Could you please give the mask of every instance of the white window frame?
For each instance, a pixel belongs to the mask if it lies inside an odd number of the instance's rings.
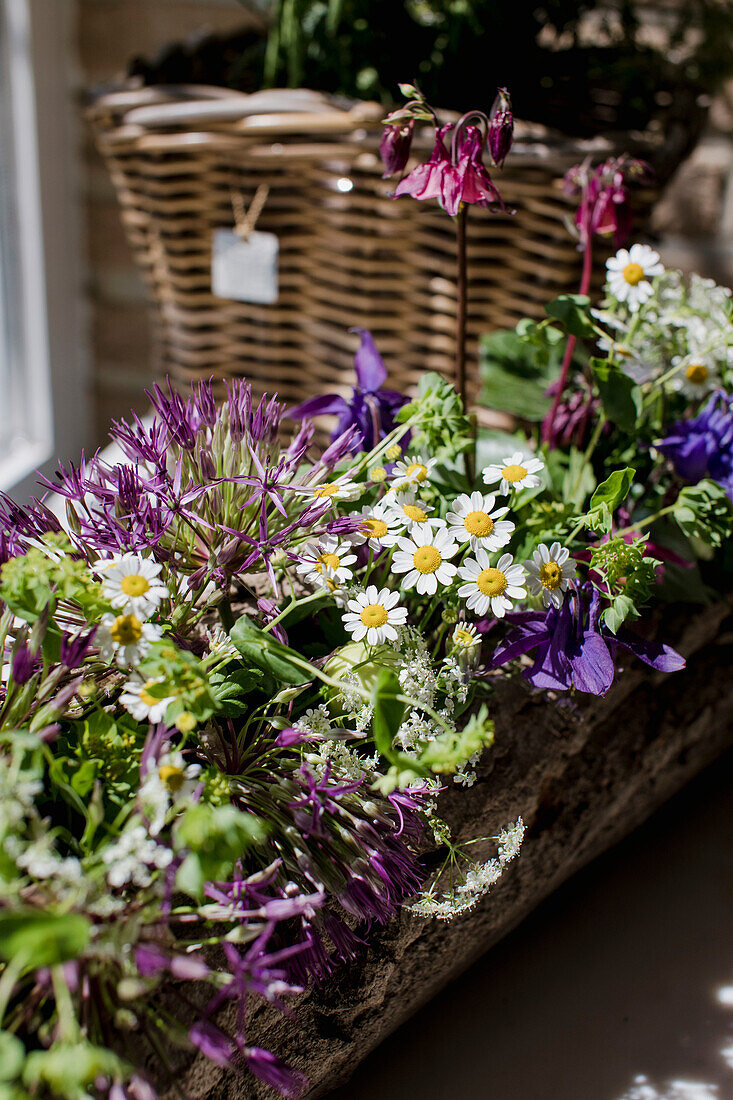
[[[58,458],[75,460],[88,440],[87,363],[83,297],[83,273],[80,222],[80,148],[74,64],[73,6],[70,0],[0,0],[3,42],[7,58],[5,77],[12,101],[13,191],[16,218],[15,251],[17,306],[16,374],[21,380],[25,401],[17,403],[21,422],[10,454],[0,454],[0,488],[20,501],[38,493],[36,470],[49,474]]]

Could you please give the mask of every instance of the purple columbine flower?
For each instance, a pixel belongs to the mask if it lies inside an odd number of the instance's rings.
[[[350,429],[357,429],[360,434],[349,441],[349,451],[354,454],[364,451],[369,451],[395,427],[395,414],[409,399],[400,393],[382,389],[387,377],[387,370],[370,333],[363,329],[354,329],[361,336],[361,344],[355,356],[356,386],[349,401],[338,394],[328,394],[313,398],[289,410],[286,415],[293,419],[302,419],[328,414],[337,415],[339,419],[331,439],[335,443]]]
[[[505,210],[504,204],[483,162],[483,153],[487,143],[480,126],[465,124],[474,115],[486,121],[486,117],[480,112],[470,112],[453,127],[452,123],[436,130],[435,144],[429,161],[414,168],[396,187],[394,197],[409,195],[419,200],[436,199],[448,214],[456,216],[464,203],[478,206],[492,210]],[[446,149],[445,138],[453,130],[450,155]]]
[[[672,424],[666,437],[655,444],[657,449],[671,460],[678,475],[686,481],[695,483],[708,476],[723,486],[733,500],[733,396],[720,389],[709,400],[697,416]]]
[[[511,108],[511,101],[507,88],[500,88],[491,110],[488,135],[488,146],[493,163],[500,168],[511,149],[513,141],[514,120]]]
[[[400,174],[404,169],[409,158],[414,130],[414,119],[409,119],[402,124],[388,125],[383,132],[379,147],[381,156],[385,169],[383,176],[384,179]]]
[[[623,155],[605,161],[593,169],[589,160],[568,170],[564,178],[564,194],[578,201],[575,219],[581,251],[588,248],[594,236],[613,238],[613,247],[618,250],[628,238],[632,227],[631,207],[629,201],[629,183],[645,184],[652,180],[653,172],[646,162]]]
[[[622,628],[614,635],[600,622],[601,602],[600,593],[591,585],[584,585],[581,590],[573,589],[568,592],[560,609],[521,612],[508,615],[506,620],[513,628],[506,640],[497,647],[491,665],[497,667],[526,653],[535,652],[535,664],[522,674],[535,687],[549,690],[565,691],[574,686],[580,692],[601,696],[606,694],[615,679],[615,656],[619,647],[627,649],[645,663],[659,671],[672,672],[685,667],[685,659],[667,644],[641,638]]]

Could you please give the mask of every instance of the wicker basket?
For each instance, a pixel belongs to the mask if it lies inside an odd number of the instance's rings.
[[[409,391],[426,369],[452,374],[455,321],[455,242],[453,221],[433,203],[389,199],[377,152],[383,109],[375,103],[341,104],[311,92],[276,91],[248,96],[205,87],[155,88],[104,95],[89,109],[97,142],[115,184],[129,241],[146,280],[153,305],[161,372],[182,383],[204,377],[248,376],[257,391],[276,390],[290,402],[321,392],[346,391],[352,382],[353,354],[357,341],[350,327],[370,328],[388,364],[391,386]],[[565,223],[570,210],[558,184],[566,168],[587,156],[601,158],[626,148],[657,164],[670,162],[669,139],[641,135],[636,142],[570,141],[539,126],[519,124],[513,151],[499,182],[504,200],[518,212],[512,217],[475,210],[469,221],[470,304],[468,321],[469,387],[476,385],[478,336],[486,330],[514,325],[522,316],[540,317],[549,298],[577,288],[580,259]],[[211,287],[212,232],[218,227],[236,227],[255,197],[260,210],[256,226],[279,237],[279,297],[274,305],[253,305],[214,297]],[[646,193],[637,197],[637,227],[641,227],[656,195]],[[430,136],[418,137],[417,155],[429,153]]]

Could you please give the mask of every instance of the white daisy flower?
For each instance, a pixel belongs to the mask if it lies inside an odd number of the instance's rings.
[[[402,525],[410,532],[415,525],[426,525],[437,528],[445,526],[445,522],[441,519],[435,517],[431,518],[432,507],[418,498],[415,490],[400,492],[392,490],[384,499],[384,505],[398,516]]]
[[[419,594],[435,595],[438,585],[449,585],[457,573],[457,567],[448,561],[457,551],[459,547],[445,528],[434,531],[427,525],[417,525],[410,530],[410,538],[398,537],[397,544],[400,548],[394,555],[392,566],[393,573],[406,574],[402,582],[402,587],[407,589],[415,587]]]
[[[102,574],[103,594],[114,608],[123,610],[125,614],[133,615],[142,620],[152,614],[160,604],[161,600],[169,596],[169,590],[158,578],[162,568],[160,564],[136,554],[129,554],[119,557],[95,563],[95,569]]]
[[[446,517],[449,531],[461,544],[469,540],[473,551],[481,547],[494,552],[508,543],[515,528],[515,523],[502,519],[509,511],[508,507],[495,508],[496,498],[494,494],[483,495],[480,491],[475,491],[470,494],[463,494],[456,499]]]
[[[481,637],[474,623],[460,622],[455,627],[452,637],[453,644],[460,650],[471,650],[481,644]]]
[[[393,487],[401,489],[406,489],[412,486],[425,485],[429,480],[430,472],[437,463],[437,459],[425,459],[420,456],[409,456],[395,463],[391,476]]]
[[[558,542],[554,542],[549,548],[544,544],[540,544],[534,552],[533,559],[525,562],[527,573],[527,582],[530,593],[534,596],[541,594],[544,606],[549,607],[551,604],[559,608],[562,604],[565,592],[576,573],[575,563],[570,557],[570,552]]]
[[[210,654],[214,655],[221,658],[234,658],[239,656],[239,652],[226,631],[221,626],[206,630],[206,638]]]
[[[154,836],[160,832],[164,825],[171,804],[191,799],[200,780],[202,766],[194,763],[186,764],[183,755],[178,751],[169,750],[160,756],[157,761],[150,761],[142,784],[139,791],[139,803],[149,822],[149,833]]]
[[[687,397],[694,400],[703,398],[720,384],[720,378],[716,365],[710,357],[692,354],[685,357],[675,364],[679,369],[672,379],[672,387],[681,392]]]
[[[390,547],[394,545],[398,533],[403,525],[399,515],[382,501],[370,506],[364,506],[359,513],[352,513],[349,518],[359,522],[359,529],[345,537],[354,545],[360,545],[367,541],[370,548],[377,551],[384,547]]]
[[[159,639],[162,635],[162,627],[148,622],[143,622],[136,615],[129,613],[118,614],[106,613],[102,618],[95,637],[95,644],[99,646],[100,656],[105,662],[111,662],[114,658],[120,667],[137,664],[149,649],[150,642]]]
[[[323,587],[323,571],[328,567],[332,572],[331,578],[341,584],[354,576],[351,567],[356,561],[356,555],[352,552],[353,548],[349,542],[339,543],[337,536],[326,534],[319,539],[318,543],[308,543],[302,555],[302,559],[297,566],[297,572],[302,575],[311,583]]]
[[[327,592],[334,600],[337,606],[341,608],[345,607],[348,597],[348,588],[339,578],[335,569],[331,565],[326,565],[316,581],[317,574],[312,575],[310,579],[314,584],[319,586]]]
[[[369,585],[366,590],[348,601],[348,611],[343,617],[344,626],[357,642],[366,638],[368,645],[378,645],[398,639],[398,628],[404,626],[407,618],[407,608],[397,606],[400,594],[385,588],[379,590],[373,585]]]
[[[507,553],[502,556],[495,567],[491,566],[488,553],[480,548],[476,553],[476,558],[467,558],[458,571],[461,578],[467,582],[459,588],[458,595],[467,600],[467,608],[483,616],[490,610],[496,618],[502,618],[512,607],[512,601],[526,597],[526,590],[523,586],[526,576],[523,566],[513,562],[512,555]]]
[[[608,274],[607,286],[610,293],[618,302],[625,302],[632,312],[636,312],[654,293],[654,288],[649,280],[664,273],[664,267],[660,260],[659,254],[647,245],[633,244],[630,250],[622,249],[607,260],[606,266]]]
[[[337,501],[349,501],[357,499],[363,493],[363,486],[356,483],[345,474],[333,480],[313,487],[307,487],[305,491],[312,495],[315,503],[322,505],[324,509],[329,507]]]
[[[162,680],[154,679],[145,681],[136,673],[126,682],[125,689],[120,698],[120,702],[131,715],[138,721],[156,723],[163,721],[168,707],[174,700],[174,696],[159,698],[151,693],[151,689]]]
[[[538,475],[540,471],[544,469],[544,464],[541,459],[524,454],[520,451],[516,451],[499,463],[491,464],[483,469],[482,473],[485,484],[490,485],[500,482],[497,490],[500,494],[507,495],[513,490],[518,490],[522,488],[535,488],[541,484],[541,479]]]

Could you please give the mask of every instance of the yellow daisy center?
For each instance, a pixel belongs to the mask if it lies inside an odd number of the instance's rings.
[[[385,453],[385,458],[389,461],[394,461],[399,458],[401,452],[401,448],[398,444],[394,444],[387,449]]]
[[[153,707],[161,701],[153,695],[151,693],[149,689],[155,685],[156,681],[152,680],[146,682],[141,690],[140,689],[139,697],[144,704],[149,707]]]
[[[381,466],[376,466],[369,471],[369,480],[376,482],[381,482],[385,480],[387,476],[387,473],[385,468]]]
[[[427,513],[421,508],[415,505],[407,504],[403,506],[403,513],[413,522],[420,523],[427,521]]]
[[[182,711],[176,719],[175,723],[180,732],[185,733],[192,732],[198,723],[194,715],[188,711]]]
[[[368,628],[384,626],[388,619],[388,612],[382,605],[376,604],[369,604],[361,611],[360,616],[362,624]]]
[[[509,464],[502,469],[502,475],[505,480],[510,483],[515,483],[520,481],[527,476],[528,471],[524,466],[517,464]]]
[[[142,637],[142,622],[134,615],[130,614],[128,615],[120,615],[115,618],[110,630],[110,634],[114,642],[119,645],[125,646],[134,644]]]
[[[481,571],[476,582],[479,590],[484,596],[493,597],[503,594],[507,586],[507,579],[504,573],[495,568],[488,568]]]
[[[488,514],[482,511],[471,511],[464,517],[464,526],[466,530],[470,535],[480,537],[485,537],[491,534],[494,526],[494,521]]]
[[[442,561],[441,553],[433,546],[421,546],[413,553],[413,563],[415,568],[420,572],[424,574],[434,573],[439,567]]]
[[[318,487],[314,492],[314,497],[333,497],[338,491],[340,487],[337,483],[325,483]]]
[[[685,375],[690,382],[698,385],[706,382],[709,375],[709,369],[702,363],[690,363],[685,370]]]
[[[550,590],[555,590],[560,586],[563,578],[561,566],[555,560],[553,560],[543,563],[539,570],[539,578],[542,586]]]
[[[149,590],[150,586],[148,579],[141,574],[128,574],[122,578],[120,585],[122,592],[126,595],[132,597],[139,597],[145,594]]]
[[[380,519],[374,518],[368,518],[364,520],[362,525],[366,533],[372,537],[379,538],[383,537],[389,530],[387,523]]]
[[[180,790],[184,782],[184,774],[182,768],[172,765],[162,765],[159,769],[159,776],[161,780],[170,792],[176,792]]]
[[[320,555],[316,562],[316,569],[318,573],[322,573],[325,567],[329,567],[335,570],[339,568],[340,562],[338,555],[332,552],[325,552]]]
[[[420,463],[412,463],[405,469],[406,477],[422,482],[426,480],[428,473],[427,467]]]
[[[644,272],[643,268],[640,264],[633,262],[629,262],[623,269],[622,273],[625,280],[629,285],[636,286],[644,277]]]
[[[454,634],[454,641],[459,645],[466,646],[471,645],[475,642],[475,637],[468,629],[457,628]]]

